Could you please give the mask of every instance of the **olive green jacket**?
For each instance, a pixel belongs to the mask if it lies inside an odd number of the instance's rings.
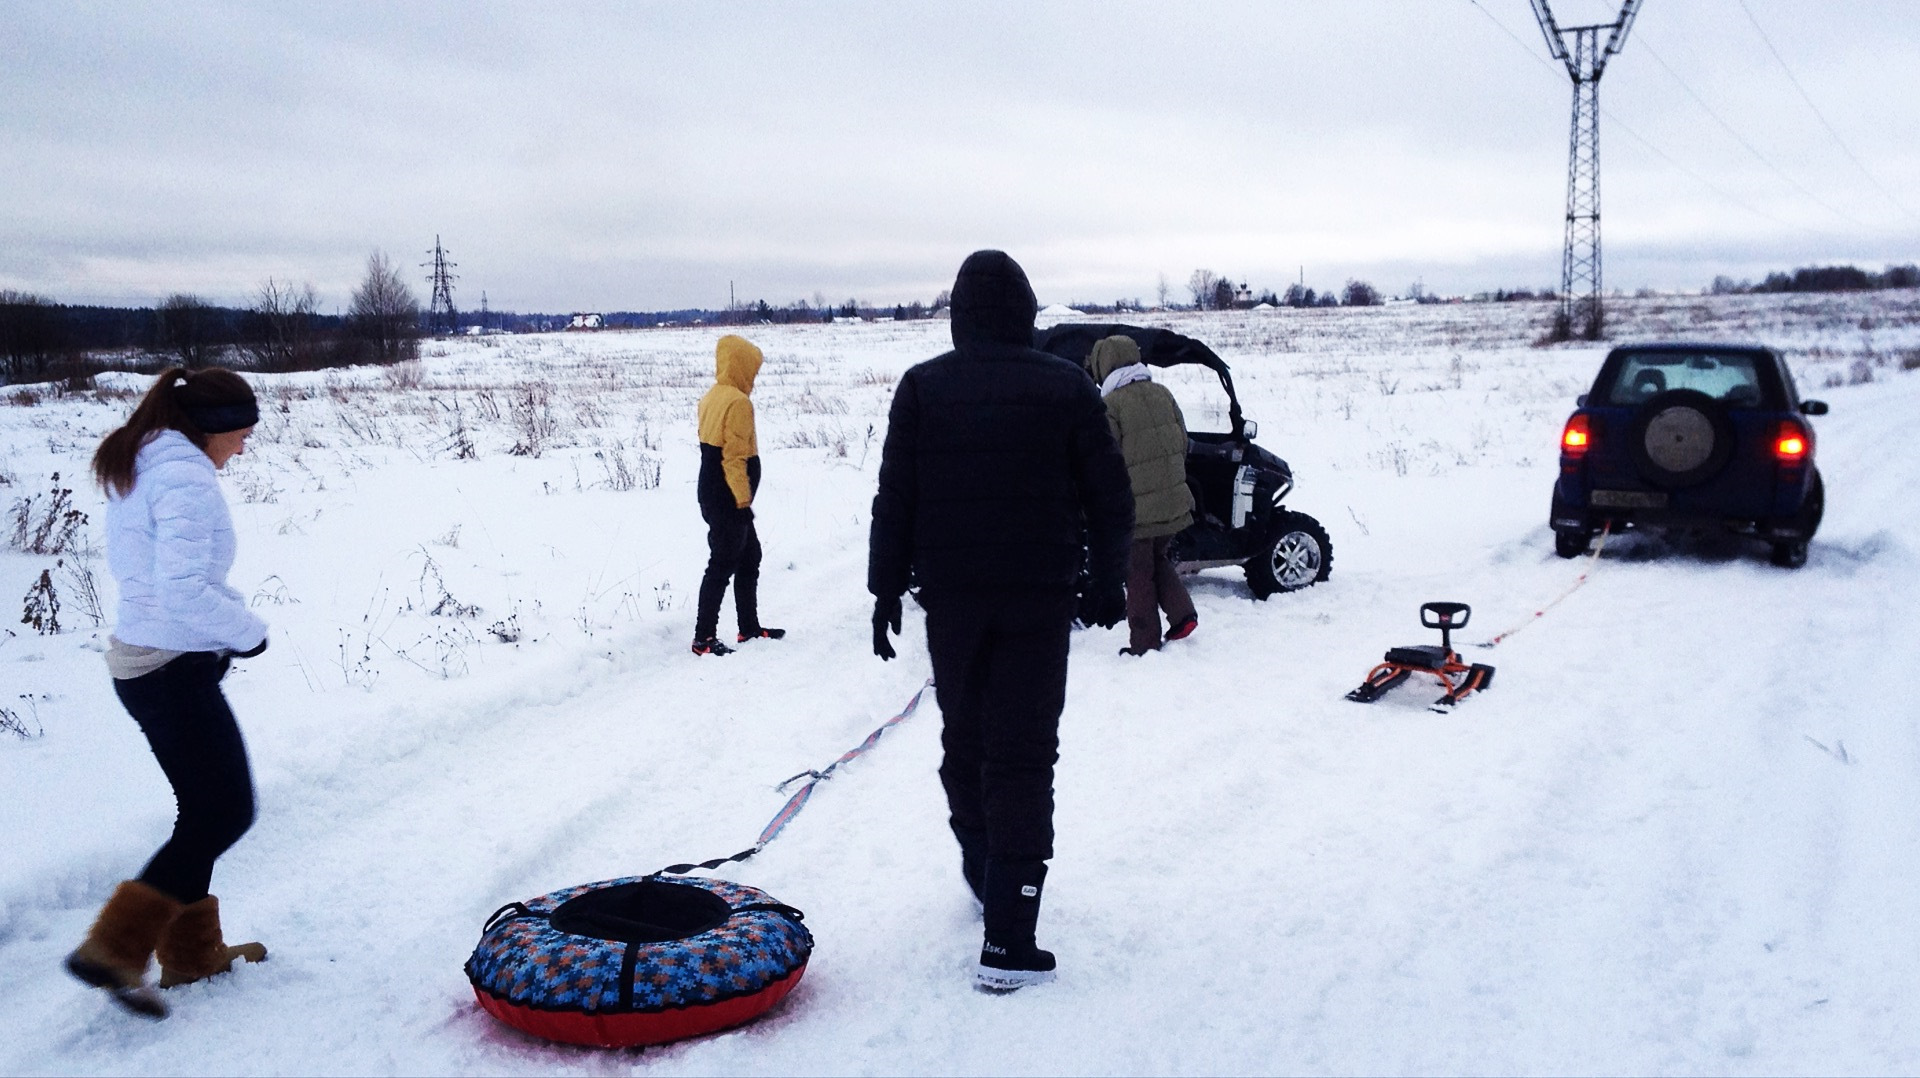
[[[1127,465],[1135,503],[1135,540],[1172,536],[1191,525],[1193,501],[1186,479],[1187,435],[1183,416],[1171,392],[1150,380],[1143,365],[1133,379],[1104,394],[1109,425]],[[1138,345],[1127,336],[1112,336],[1096,343],[1086,363],[1096,382],[1105,382],[1116,372],[1142,363]]]

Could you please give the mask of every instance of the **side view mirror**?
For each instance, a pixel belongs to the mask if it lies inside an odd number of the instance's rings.
[[[1259,428],[1256,421],[1248,420],[1244,420],[1243,425],[1244,437],[1250,440],[1258,437],[1258,432]],[[1824,405],[1822,409],[1824,412]]]
[[[1828,413],[1829,407],[1825,402],[1817,400],[1806,400],[1800,403],[1800,411],[1804,414],[1812,416],[1824,415]]]
[[[1582,393],[1576,397],[1576,407],[1585,407],[1588,402],[1588,394]]]

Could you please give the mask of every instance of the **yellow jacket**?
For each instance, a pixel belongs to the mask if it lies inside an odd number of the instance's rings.
[[[753,493],[748,470],[748,460],[757,457],[757,442],[753,408],[749,396],[763,360],[762,352],[745,338],[729,334],[719,340],[716,347],[716,382],[698,404],[698,436],[701,444],[719,447],[724,478],[737,507],[744,508],[751,504]]]

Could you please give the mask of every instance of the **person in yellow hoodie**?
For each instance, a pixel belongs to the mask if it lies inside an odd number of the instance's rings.
[[[692,651],[695,655],[725,655],[734,651],[716,637],[719,608],[730,580],[733,584],[738,627],[737,641],[783,638],[785,630],[762,626],[757,613],[757,584],[762,555],[751,505],[761,477],[751,393],[764,356],[756,346],[740,336],[729,334],[719,339],[716,349],[716,383],[699,402],[697,427],[702,459],[696,491],[703,518],[708,525],[709,560],[700,587]]]

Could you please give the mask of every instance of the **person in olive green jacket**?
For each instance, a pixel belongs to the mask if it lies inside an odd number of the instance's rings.
[[[739,641],[783,638],[784,630],[762,626],[758,617],[757,584],[762,555],[751,506],[762,475],[750,392],[763,359],[761,351],[746,339],[729,333],[716,344],[716,383],[700,401],[697,414],[701,459],[696,498],[709,529],[708,540],[710,555],[699,593],[692,650],[695,655],[725,655],[734,651],[716,637],[720,604],[730,580],[734,586]]]
[[[1193,501],[1186,479],[1187,433],[1178,403],[1166,388],[1153,382],[1135,340],[1118,334],[1095,343],[1086,363],[1105,400],[1109,426],[1121,449],[1129,473],[1135,505],[1135,525],[1129,560],[1126,602],[1131,645],[1122,653],[1140,655],[1162,646],[1160,612],[1164,610],[1170,626],[1164,639],[1177,640],[1190,635],[1198,624],[1195,607],[1167,554],[1172,537],[1191,525]]]

